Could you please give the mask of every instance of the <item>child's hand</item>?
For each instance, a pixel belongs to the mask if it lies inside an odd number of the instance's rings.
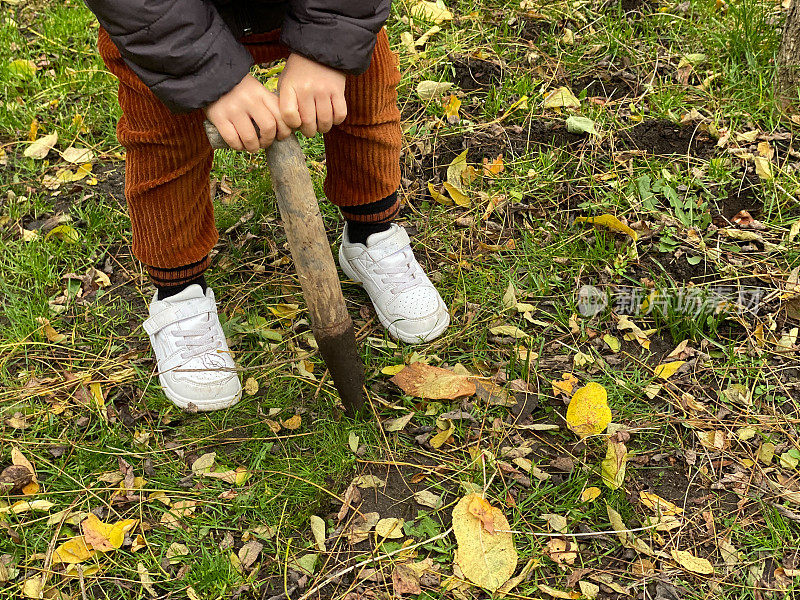
[[[254,152],[271,145],[276,138],[280,140],[285,139],[291,134],[291,130],[282,118],[278,97],[269,91],[252,75],[248,74],[235,88],[204,109],[206,116],[217,128],[223,138],[232,149]],[[253,123],[258,126],[260,137],[256,133]]]
[[[345,87],[345,74],[297,54],[291,54],[279,79],[280,110],[284,122],[293,129],[298,129],[307,137],[313,137],[317,132],[326,133],[335,125],[341,124],[347,116],[347,108],[344,95]]]

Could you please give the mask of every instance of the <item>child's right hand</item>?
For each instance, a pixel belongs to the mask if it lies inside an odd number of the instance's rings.
[[[216,127],[231,149],[255,152],[272,144],[275,139],[282,140],[291,135],[291,130],[282,120],[278,96],[270,92],[252,75],[248,74],[236,87],[216,101],[203,109],[207,117]],[[260,138],[256,133],[253,122],[259,127]]]

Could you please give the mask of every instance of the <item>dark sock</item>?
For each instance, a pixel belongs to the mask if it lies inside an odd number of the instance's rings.
[[[347,221],[348,225],[347,233],[348,241],[351,243],[359,243],[365,245],[369,236],[375,233],[378,233],[386,231],[390,228],[392,222],[380,223],[366,223],[351,221]]]
[[[347,235],[349,243],[358,243],[366,245],[367,239],[371,234],[388,231],[398,210],[393,211],[387,215],[382,215],[397,205],[397,192],[383,199],[366,205],[343,208],[347,225]],[[381,215],[380,221],[371,221],[370,217]]]
[[[190,286],[195,284],[200,285],[204,293],[206,292],[208,286],[203,273],[194,279],[174,286],[157,286],[158,294],[158,300],[162,300],[178,294]]]

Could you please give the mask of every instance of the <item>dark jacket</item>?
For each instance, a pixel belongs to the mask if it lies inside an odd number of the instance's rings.
[[[253,63],[252,57],[237,38],[249,33],[258,33],[281,28],[281,40],[293,51],[330,67],[352,74],[362,74],[369,66],[377,35],[388,17],[391,0],[85,0],[119,49],[124,60],[157,97],[174,112],[187,112],[211,104],[233,88],[248,72]]]

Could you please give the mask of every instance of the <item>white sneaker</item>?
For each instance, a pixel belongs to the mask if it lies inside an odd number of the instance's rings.
[[[144,322],[144,329],[148,334],[156,356],[160,382],[167,398],[182,409],[187,409],[191,403],[199,411],[210,411],[228,408],[236,404],[241,396],[241,385],[218,317],[214,293],[209,287],[204,295],[201,285],[191,285],[180,293],[161,301],[155,296],[149,308],[150,317]]]
[[[450,318],[448,310],[440,295],[426,275],[415,258],[405,229],[393,223],[388,231],[372,234],[367,240],[367,244],[349,243],[346,225],[339,253],[340,267],[349,278],[363,286],[372,301],[380,321],[393,337],[407,343],[427,342],[439,337],[449,324]]]

